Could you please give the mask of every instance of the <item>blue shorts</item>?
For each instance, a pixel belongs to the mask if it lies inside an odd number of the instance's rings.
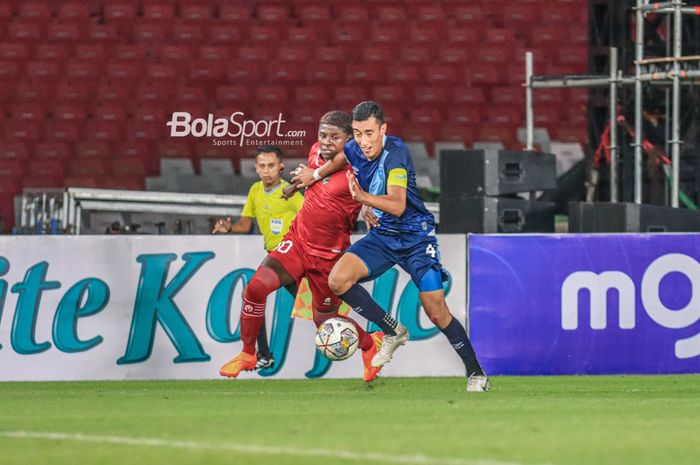
[[[439,247],[435,236],[422,233],[402,233],[380,232],[373,228],[369,233],[349,247],[347,251],[359,257],[365,264],[369,271],[369,276],[362,281],[374,280],[396,264],[410,274],[412,280],[421,292],[434,291],[442,288],[442,282],[447,279],[447,274],[440,263]]]

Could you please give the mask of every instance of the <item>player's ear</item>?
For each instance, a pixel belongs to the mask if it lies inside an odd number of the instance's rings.
[[[279,171],[282,172],[283,172],[285,168],[284,163],[285,162],[280,162],[279,167]]]

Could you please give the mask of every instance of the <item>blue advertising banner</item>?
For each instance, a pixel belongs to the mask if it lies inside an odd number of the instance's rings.
[[[468,251],[468,283],[470,335],[484,367],[491,374],[533,375],[540,374],[571,374],[696,373],[700,371],[700,234],[592,234],[588,235],[470,235]]]

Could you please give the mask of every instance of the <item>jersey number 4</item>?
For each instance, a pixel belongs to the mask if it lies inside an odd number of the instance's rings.
[[[426,254],[431,256],[431,258],[435,258],[437,254],[437,252],[435,248],[434,248],[432,244],[429,244],[426,248],[425,254],[426,252]]]

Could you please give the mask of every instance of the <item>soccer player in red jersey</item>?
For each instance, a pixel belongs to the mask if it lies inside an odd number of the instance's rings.
[[[320,119],[318,142],[311,148],[308,160],[317,182],[307,187],[303,207],[294,220],[290,229],[278,246],[264,259],[244,291],[241,318],[241,338],[243,342],[243,351],[222,367],[219,374],[228,377],[236,377],[242,370],[255,370],[257,359],[255,345],[256,337],[264,320],[266,302],[268,295],[283,286],[299,282],[302,277],[307,277],[311,291],[314,322],[318,326],[329,318],[336,316],[341,300],[328,288],[328,276],[336,262],[350,245],[350,236],[362,205],[353,201],[348,186],[346,175],[349,166],[339,171],[337,167],[344,164],[343,146],[352,135],[351,118],[349,114],[332,110]],[[353,319],[345,317],[355,325],[359,333],[364,369],[363,378],[367,383],[376,377],[381,367],[372,367],[370,362],[382,344],[383,332],[368,334]]]

